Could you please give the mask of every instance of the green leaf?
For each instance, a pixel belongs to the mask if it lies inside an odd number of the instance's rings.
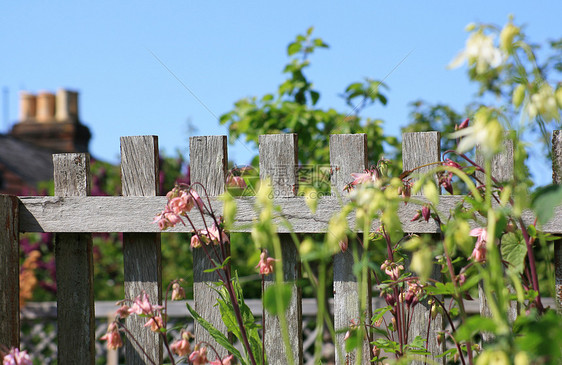
[[[223,263],[219,265],[217,261],[213,259],[212,260],[213,264],[214,262],[216,266],[209,269],[204,270],[205,273],[208,273],[216,271],[222,269],[230,262],[231,256],[228,256],[224,261]]]
[[[440,282],[436,282],[434,287],[429,286],[425,288],[425,291],[431,294],[438,295],[451,295],[455,293],[455,291],[453,283],[449,282],[445,284],[444,284]]]
[[[525,258],[527,254],[527,247],[524,240],[520,234],[514,233],[507,233],[502,237],[501,244],[501,251],[503,259],[509,262],[508,270],[511,270],[515,273],[520,274],[523,272],[525,264]]]
[[[302,44],[300,43],[294,42],[290,44],[289,44],[287,52],[289,56],[291,56],[297,53],[302,49]]]
[[[475,315],[468,318],[465,323],[458,328],[454,336],[457,341],[465,341],[469,340],[477,333],[485,332],[489,332],[494,333],[497,327],[493,319],[485,317],[479,315]]]
[[[265,290],[263,302],[266,309],[269,313],[273,315],[277,315],[281,313],[286,311],[289,307],[292,294],[292,290],[290,285],[286,284],[273,284]]]
[[[532,203],[531,205],[537,216],[538,221],[540,224],[544,224],[548,222],[553,216],[555,207],[562,203],[562,186],[554,185],[549,185],[539,189],[533,194]]]
[[[372,322],[371,322],[373,325],[381,319],[384,315],[386,313],[393,308],[391,306],[387,306],[385,307],[376,309],[372,318]]]
[[[350,334],[346,340],[345,343],[345,351],[348,352],[352,352],[362,344],[362,342],[359,337],[358,332],[356,329],[352,329],[354,330],[350,330]]]
[[[228,351],[234,355],[242,364],[247,364],[247,363],[238,350],[231,344],[226,336],[203,318],[186,302],[186,305],[188,310],[192,316],[202,327],[206,329],[211,336],[216,340],[218,344],[222,346]]]
[[[317,91],[311,90],[310,92],[311,102],[312,100],[312,105],[316,105],[316,104],[319,99],[320,95]]]

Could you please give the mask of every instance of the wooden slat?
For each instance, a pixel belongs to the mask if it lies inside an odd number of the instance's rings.
[[[287,357],[292,356],[296,364],[303,364],[302,319],[302,295],[297,283],[301,276],[301,271],[298,252],[289,234],[279,234],[282,252],[283,280],[291,286],[292,294],[290,305],[285,313],[291,346],[289,355],[283,343],[281,325],[278,317],[265,313],[265,345],[269,364],[288,364]],[[273,135],[260,135],[259,140],[260,168],[260,179],[270,178],[274,196],[281,198],[296,196],[298,190],[297,167],[298,162],[297,157],[298,143],[296,134],[277,134]],[[268,275],[265,282],[265,289],[275,283],[274,275]]]
[[[504,142],[504,151],[494,156],[491,163],[492,175],[495,178],[500,182],[508,181],[513,178],[514,166],[514,161],[513,157],[514,149],[513,141],[506,138]],[[478,285],[480,305],[480,315],[487,317],[492,317],[492,316],[482,282]],[[517,301],[512,301],[508,310],[508,318],[513,322],[517,316]],[[479,151],[479,145],[476,150],[476,163],[485,168],[485,160],[483,156]],[[481,339],[485,342],[490,342],[494,337],[489,333],[484,332]],[[478,172],[477,177],[485,184],[485,174]],[[509,287],[512,291],[513,287]]]
[[[139,232],[159,232],[158,226],[152,223],[154,216],[161,212],[166,203],[166,197],[159,196],[155,197],[67,197],[19,197],[20,203],[19,228],[21,232]],[[296,233],[325,233],[330,219],[335,213],[341,210],[342,204],[346,202],[346,198],[328,197],[319,197],[317,212],[313,215],[308,208],[303,197],[274,199],[274,205],[279,206],[284,216],[288,219]],[[409,233],[439,233],[439,227],[431,219],[427,224],[424,220],[414,222],[410,221],[420,207],[413,200],[405,206],[399,207],[399,214],[404,232]],[[231,232],[251,232],[250,225],[258,216],[255,211],[255,197],[242,197],[236,199],[238,209],[235,226]],[[555,209],[552,220],[540,228],[544,233],[562,234],[562,205]],[[448,217],[448,213],[463,201],[464,197],[445,195],[440,198],[438,209],[444,217]],[[523,211],[522,219],[526,225],[534,224],[535,216],[531,210]],[[190,232],[193,228],[179,224],[165,232]],[[222,212],[222,202],[217,198],[210,197],[211,203],[215,212]],[[193,212],[189,214],[196,226],[202,226],[202,221],[198,213]],[[278,233],[289,233],[285,226],[278,225]],[[348,220],[350,227],[354,227],[354,214],[351,213]],[[372,229],[378,229],[380,223],[375,221]],[[414,197],[421,202],[426,202],[426,198]]]
[[[208,196],[220,196],[225,190],[228,157],[226,148],[227,141],[226,136],[206,136],[204,137],[190,137],[190,179],[192,184],[199,183],[204,187]],[[226,334],[227,330],[221,318],[217,303],[217,294],[213,287],[220,280],[217,272],[207,273],[203,271],[213,267],[203,248],[193,249],[193,260],[194,266],[193,270],[194,282],[193,286],[194,294],[194,308],[199,314],[216,328]],[[206,330],[195,322],[195,338],[197,342],[204,341],[210,343],[218,351],[220,356],[225,357],[227,353],[225,349],[216,343]],[[204,228],[203,222],[199,220],[196,226],[199,230]],[[199,186],[195,186],[196,190],[204,197],[203,189]],[[193,210],[192,215],[199,215],[199,211]],[[216,214],[220,214],[223,209],[215,210]],[[212,224],[212,220],[208,219],[208,224]]]
[[[361,256],[361,246],[356,242],[350,242],[347,251],[339,253],[334,256],[334,325],[336,332],[349,328],[352,320],[356,323],[360,323],[360,306],[359,289],[357,279],[353,274],[354,259],[352,253],[355,246]],[[330,136],[330,162],[332,173],[331,180],[332,196],[337,197],[344,195],[344,186],[354,180],[350,173],[361,173],[368,167],[367,152],[367,134],[339,134]],[[336,352],[336,364],[355,364],[357,352],[346,353],[344,347],[345,331],[336,334],[336,346],[341,347]],[[369,363],[371,356],[369,341],[366,340],[363,345],[362,354],[362,363]],[[371,316],[371,308],[369,305],[366,316],[368,320]]]
[[[562,240],[557,240],[554,244],[554,253],[555,275],[555,293],[556,307],[559,314],[562,314]],[[562,131],[560,130],[553,131],[552,144],[553,177],[553,182],[556,184],[562,184]],[[555,214],[559,217],[561,215]]]
[[[55,251],[58,316],[57,322],[58,326],[58,364],[95,364],[95,336],[93,278],[92,236],[88,233],[58,233],[55,237]],[[83,197],[90,194],[90,183],[89,154],[53,154],[54,174],[54,193],[58,196],[78,196]]]
[[[146,291],[152,304],[161,304],[162,299],[161,252],[160,234],[155,233],[124,233],[123,240],[125,298],[131,300]],[[159,182],[158,175],[159,162],[158,153],[158,140],[156,136],[133,136],[131,137],[121,137],[121,160],[122,190],[124,196],[157,196]],[[126,341],[126,364],[144,364],[149,363],[150,359],[156,363],[162,363],[162,342],[160,336],[144,327],[147,319],[136,316],[129,316],[126,320],[126,326],[141,346],[131,341]],[[133,207],[127,215],[136,215],[137,211]],[[159,210],[163,210],[163,204]]]
[[[419,132],[417,133],[404,133],[402,145],[403,167],[404,171],[410,170],[420,166],[439,161],[441,160],[440,141],[440,132]],[[432,360],[443,363],[444,359],[435,358],[435,355],[442,354],[444,350],[444,344],[438,345],[437,338],[438,333],[444,330],[444,317],[440,314],[430,321],[430,306],[427,301],[421,301],[413,310],[411,325],[409,329],[409,341],[412,341],[417,335],[427,339],[428,349],[432,354]],[[431,278],[439,281],[443,281],[443,277],[438,266],[434,264]],[[426,173],[435,168],[435,164],[420,169],[415,172],[413,176]],[[428,333],[428,323],[430,326],[429,337],[427,337]],[[421,364],[422,362],[416,360],[415,364]]]
[[[0,195],[0,220],[3,228],[0,232],[0,343],[9,348],[14,347],[19,348],[20,340],[20,319],[19,296],[19,232],[18,234],[19,205],[17,197],[8,195]]]

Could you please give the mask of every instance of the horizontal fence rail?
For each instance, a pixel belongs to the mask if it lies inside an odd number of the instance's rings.
[[[133,298],[145,290],[153,300],[162,303],[162,290],[160,232],[153,220],[166,204],[166,198],[158,195],[158,142],[155,136],[121,137],[122,180],[123,196],[107,197],[89,197],[89,157],[85,154],[55,155],[55,197],[24,197],[0,196],[0,219],[4,224],[0,239],[0,343],[9,346],[19,346],[20,313],[18,303],[19,274],[18,232],[57,232],[56,255],[58,285],[65,288],[58,296],[58,329],[68,329],[80,324],[82,335],[78,338],[66,340],[60,332],[58,353],[58,364],[93,364],[94,335],[92,326],[95,313],[92,294],[92,263],[91,234],[98,232],[124,232],[125,297]],[[297,176],[298,137],[295,133],[259,136],[260,178],[271,178],[275,204],[281,208],[277,220],[283,254],[284,280],[292,285],[293,297],[287,313],[291,351],[297,364],[303,364],[302,314],[308,310],[296,284],[300,277],[300,265],[297,251],[287,235],[288,231],[282,221],[289,222],[295,233],[326,233],[330,219],[349,200],[342,188],[354,179],[349,175],[367,168],[367,135],[331,135],[330,140],[331,195],[319,197],[316,213],[310,211],[303,197],[296,196],[299,182]],[[333,258],[334,284],[333,311],[335,329],[338,333],[336,341],[336,363],[369,362],[369,343],[365,340],[362,359],[355,359],[356,354],[343,351],[342,336],[351,321],[360,318],[357,282],[352,269],[354,262],[350,254],[340,253]],[[228,160],[226,136],[190,137],[191,183],[199,182],[206,187],[212,208],[218,215],[223,210],[219,196],[226,191],[227,162]],[[194,305],[209,322],[222,331],[226,330],[215,307],[216,293],[209,287],[216,279],[213,273],[204,273],[203,252],[194,249]],[[403,137],[404,167],[440,161],[440,136],[438,132],[407,133]],[[131,319],[127,324],[140,340],[139,345],[131,344],[126,347],[126,364],[145,364],[149,358],[158,363],[162,361],[162,344],[159,338],[145,329],[143,322]],[[422,196],[413,196],[408,204],[400,206],[399,215],[405,233],[439,233],[439,227],[433,220],[411,222],[412,218],[426,201]],[[254,221],[258,219],[254,197],[236,197],[238,210],[232,232],[249,232]],[[280,344],[281,334],[275,318],[269,318],[265,342],[271,364],[284,364],[287,354]],[[562,134],[556,130],[553,136],[553,170],[556,183],[560,183],[562,172]],[[555,243],[555,272],[558,294],[557,305],[562,298],[562,244]],[[442,195],[437,209],[445,217],[463,200],[463,196]],[[562,234],[562,207],[557,207],[552,220],[539,229],[547,233]],[[511,148],[494,161],[494,172],[510,174]],[[523,213],[523,224],[533,224],[535,219],[531,211]],[[214,341],[196,325],[197,340]],[[168,232],[191,232],[192,226],[177,225]],[[198,213],[189,213],[196,226],[201,227],[202,221]],[[425,323],[427,313],[419,312],[414,322]],[[439,350],[434,338],[430,338],[430,349]],[[354,213],[348,217],[350,227],[354,227]],[[378,229],[380,222],[374,222],[372,229]],[[76,296],[71,289],[80,286]]]
[[[143,197],[96,196],[94,197],[19,197],[19,231],[24,232],[51,232],[58,233],[67,232],[84,233],[125,232],[148,233],[160,232],[158,225],[151,223],[155,215],[160,212],[167,202],[166,198],[161,196]],[[275,222],[289,221],[295,233],[325,233],[330,219],[349,199],[327,196],[318,198],[317,212],[312,213],[305,202],[305,198],[299,196],[291,198],[274,198],[274,203],[282,212]],[[410,203],[399,208],[399,214],[405,233],[439,233],[440,229],[434,221],[425,222],[424,220],[412,222],[411,220],[422,205],[428,202],[424,197],[412,197]],[[255,209],[255,197],[237,197],[236,201],[238,210],[232,232],[251,232],[251,223],[258,219],[259,214]],[[562,234],[562,207],[557,207],[551,220],[539,229],[545,233]],[[464,196],[442,195],[437,210],[445,215],[463,201]],[[192,226],[179,224],[175,227],[169,228],[165,232],[192,232]],[[215,212],[221,212],[223,204],[219,197],[210,197],[211,205]],[[522,215],[523,222],[527,225],[535,223],[535,215],[530,211],[524,211]],[[198,227],[203,223],[198,212],[191,212],[187,214]],[[278,233],[290,233],[286,226],[278,224]],[[348,219],[351,228],[355,226],[355,214],[351,213]],[[373,229],[378,228],[380,221],[374,221]]]

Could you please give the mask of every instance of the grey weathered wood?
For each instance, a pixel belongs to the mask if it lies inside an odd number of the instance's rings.
[[[492,158],[491,165],[491,170],[492,176],[500,182],[510,181],[513,177],[514,167],[514,161],[513,157],[514,149],[513,141],[507,138],[507,133],[504,143],[504,150]],[[492,316],[482,282],[478,285],[480,305],[480,315],[487,317],[492,317]],[[517,316],[517,301],[512,301],[508,309],[508,318],[513,322]],[[479,151],[479,145],[476,150],[476,163],[485,169],[485,160],[483,156]],[[483,332],[482,335],[482,340],[485,342],[491,341],[493,337],[490,333]],[[477,172],[476,176],[485,184],[485,174],[481,172]]]
[[[158,226],[152,223],[153,218],[161,212],[166,203],[166,198],[162,196],[155,197],[67,197],[19,197],[20,202],[19,227],[21,232],[139,232],[160,232]],[[279,206],[283,215],[291,224],[295,233],[325,233],[330,219],[347,201],[345,197],[319,197],[317,212],[313,215],[302,197],[274,199],[274,205]],[[420,207],[416,202],[428,202],[424,197],[413,197],[408,204],[400,207],[398,213],[405,233],[439,233],[439,226],[431,219],[428,223],[423,220],[414,222],[410,221]],[[250,225],[258,216],[255,210],[255,197],[240,197],[236,199],[238,209],[235,224],[231,232],[251,232]],[[554,217],[540,228],[544,233],[562,234],[562,205],[555,208]],[[462,203],[464,196],[445,195],[440,197],[438,210],[445,218],[457,204]],[[534,223],[535,217],[532,211],[526,209],[521,216],[526,226]],[[222,212],[222,203],[216,196],[209,198],[215,212]],[[191,232],[192,228],[181,224],[165,232]],[[193,211],[189,214],[196,226],[200,227],[202,223],[199,213]],[[350,213],[348,220],[350,227],[355,227],[354,213]],[[289,233],[288,229],[283,225],[278,225],[278,233]],[[379,226],[379,222],[375,221],[372,227],[375,231]],[[479,227],[474,222],[472,228]],[[276,223],[281,222],[275,218]]]
[[[161,304],[162,299],[161,254],[160,234],[154,233],[124,233],[123,240],[125,298],[131,300],[145,292],[148,296],[152,304]],[[130,137],[121,137],[121,162],[122,190],[124,196],[157,196],[159,180],[158,175],[159,164],[158,149],[158,140],[156,136],[132,136]],[[141,346],[132,341],[126,341],[126,364],[146,364],[151,360],[158,364],[162,362],[162,342],[161,337],[144,326],[148,319],[137,316],[129,316],[126,320],[126,326]],[[128,215],[137,215],[136,209],[132,208]]]
[[[195,185],[195,189],[204,197],[204,188],[209,196],[220,196],[225,190],[228,157],[226,148],[227,140],[225,136],[190,137],[190,179],[192,184],[200,183],[202,187]],[[221,319],[219,309],[216,305],[218,295],[213,288],[220,279],[217,272],[206,273],[203,271],[213,267],[203,247],[193,250],[194,302],[194,308],[199,314],[216,328],[226,334],[227,330]],[[216,343],[206,330],[195,322],[195,338],[197,342],[204,341],[210,343],[218,351],[220,356],[224,357],[227,353],[225,349]],[[203,222],[199,221],[195,228],[204,229]],[[194,209],[192,215],[200,213]],[[207,219],[208,224],[212,224],[212,220]],[[221,210],[216,210],[216,214],[220,214]],[[228,249],[228,245],[224,248]]]
[[[514,148],[513,141],[508,138],[509,132],[505,133],[504,146],[504,150],[493,157],[491,162],[492,174],[499,182],[509,181],[513,177],[514,155]],[[475,162],[483,168],[485,163],[484,156],[479,152],[480,148],[477,145],[476,151]],[[485,183],[485,174],[480,171],[476,172],[476,177]]]
[[[349,328],[353,320],[356,324],[360,323],[360,290],[357,279],[353,273],[354,260],[352,253],[353,249],[357,249],[360,256],[362,252],[361,247],[357,242],[350,242],[347,251],[336,254],[333,261],[334,281],[334,325],[336,332]],[[363,172],[368,167],[367,152],[367,134],[339,134],[330,136],[330,163],[332,172],[331,179],[332,197],[339,197],[345,194],[344,187],[354,179],[350,174]],[[344,343],[345,331],[336,334],[336,345],[340,349],[336,349],[336,364],[354,364],[357,360],[357,351],[345,353]],[[371,356],[369,341],[367,338],[363,343],[362,356],[362,363],[369,363]],[[367,306],[366,321],[371,319],[371,306]]]
[[[301,290],[297,283],[301,276],[301,271],[298,251],[290,235],[280,233],[279,237],[281,245],[282,255],[283,281],[291,285],[292,295],[289,307],[285,313],[291,349],[287,349],[283,344],[281,324],[278,317],[265,312],[265,346],[269,364],[288,364],[287,356],[292,356],[296,364],[303,364],[302,319],[302,297]],[[296,134],[275,134],[273,135],[263,135],[259,136],[260,176],[262,180],[270,177],[274,196],[281,198],[295,197],[298,191],[297,164],[298,143]],[[269,275],[266,279],[265,288],[267,288],[275,283],[274,275]]]
[[[408,171],[420,166],[440,161],[441,160],[440,141],[440,132],[433,132],[407,133],[403,134],[402,150],[403,162],[403,170]],[[427,339],[428,350],[432,353],[432,360],[443,363],[445,359],[435,358],[435,355],[441,354],[445,350],[444,343],[439,345],[437,341],[437,335],[444,330],[444,317],[439,313],[435,318],[430,320],[430,311],[431,307],[426,299],[413,308],[412,321],[408,335],[411,342],[417,335]],[[443,276],[438,267],[434,265],[431,278],[439,281],[443,281]],[[412,176],[426,173],[437,167],[434,165],[430,165],[415,171]],[[414,364],[421,364],[421,361],[415,361]],[[430,326],[429,337],[428,336],[428,325]]]
[[[555,278],[555,293],[556,307],[559,314],[562,314],[562,240],[555,241],[554,252]],[[552,144],[553,177],[553,182],[556,184],[562,184],[562,131],[560,130],[553,131]],[[556,217],[560,217],[558,213]]]
[[[0,232],[0,343],[9,348],[14,347],[19,347],[20,341],[19,275],[19,233],[18,229],[19,209],[19,204],[16,196],[4,195],[0,195],[0,221],[2,225]]]
[[[95,364],[95,336],[93,278],[92,236],[87,233],[58,233],[55,237],[55,249],[58,314],[57,318],[58,330],[58,364]],[[54,192],[56,196],[76,196],[83,197],[90,194],[89,154],[53,154],[54,174]]]

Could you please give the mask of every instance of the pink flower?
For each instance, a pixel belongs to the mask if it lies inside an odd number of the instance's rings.
[[[189,192],[183,192],[182,195],[186,200],[187,206],[187,211],[191,211],[192,208],[196,206],[201,210],[203,209],[203,201],[199,194],[193,189],[190,189]]]
[[[456,162],[451,160],[447,158],[442,165],[452,167],[459,169],[463,168],[461,166],[461,165]]]
[[[116,312],[116,316],[118,316],[121,318],[125,318],[129,316],[130,312],[130,308],[126,305],[122,305]]]
[[[385,261],[381,266],[381,270],[384,270],[387,275],[391,277],[392,280],[396,280],[400,277],[401,271],[405,270],[404,269],[403,265],[400,265],[394,262],[390,262],[389,260],[385,260]]]
[[[353,186],[360,184],[368,183],[370,182],[374,183],[380,179],[380,175],[379,171],[375,168],[374,168],[370,170],[366,170],[362,173],[352,173],[351,175],[354,179],[354,181],[350,183]]]
[[[487,230],[484,228],[475,228],[470,231],[469,236],[477,237],[477,241],[474,249],[470,258],[474,259],[477,262],[481,262],[485,261],[486,257],[486,243],[488,239]]]
[[[12,348],[9,353],[4,356],[3,359],[3,365],[32,365],[32,361],[30,356],[28,355],[26,351],[21,351],[17,348]]]
[[[348,238],[347,236],[342,240],[338,241],[341,251],[344,252],[348,249]]]
[[[107,348],[111,350],[115,350],[123,346],[123,344],[118,328],[117,324],[113,321],[109,326],[106,334],[99,339],[102,340],[107,340]]]
[[[190,346],[189,341],[183,338],[177,341],[176,341],[170,345],[170,348],[172,352],[180,356],[184,356],[188,354],[190,351]]]
[[[247,187],[247,186],[243,177],[239,176],[235,176],[231,174],[229,174],[229,175],[226,182],[228,187],[240,188],[242,189]]]
[[[172,343],[170,347],[171,351],[175,353],[180,356],[184,356],[188,354],[191,350],[190,348],[189,339],[193,336],[190,332],[183,330],[181,332],[181,338],[173,343]]]
[[[180,215],[181,215],[187,212],[188,205],[187,203],[187,199],[183,193],[182,196],[176,197],[170,200],[168,204],[170,208],[175,214]]]
[[[452,195],[453,195],[454,192],[452,184],[452,178],[453,174],[451,173],[445,173],[440,175],[439,181],[440,185],[444,187],[444,189]]]
[[[181,300],[185,298],[185,292],[183,288],[179,283],[175,282],[172,286],[172,298],[170,298],[174,301],[177,300]]]
[[[421,288],[419,284],[417,283],[408,282],[408,289],[405,294],[405,301],[408,308],[413,307],[417,305],[419,301],[419,297],[421,294]]]
[[[407,199],[410,198],[411,194],[411,188],[413,184],[411,181],[403,181],[403,185],[398,189],[398,193],[405,199],[405,206],[407,203]]]
[[[161,309],[161,306],[153,306],[149,301],[148,295],[144,292],[142,294],[136,297],[134,301],[132,306],[129,311],[132,314],[142,315],[140,314],[148,315],[152,315],[156,311]]]
[[[274,263],[276,260],[267,256],[267,251],[264,250],[261,254],[260,256],[260,260],[256,268],[259,268],[259,273],[262,275],[268,275],[272,273],[274,269]]]
[[[153,223],[157,223],[161,231],[162,230],[163,230],[170,227],[174,227],[177,223],[182,222],[181,218],[177,214],[173,212],[169,206],[166,206],[164,210],[158,215],[154,218]]]
[[[189,357],[189,361],[194,365],[200,365],[204,364],[208,362],[207,355],[207,349],[206,347],[202,347],[202,348],[191,353]]]
[[[153,316],[155,317],[151,317],[144,326],[145,327],[150,327],[153,332],[158,332],[162,327],[163,329],[163,324],[162,317],[160,316]]]
[[[190,346],[189,341],[185,340],[186,339],[182,339],[177,341],[176,341],[170,345],[170,348],[172,352],[180,356],[184,356],[188,354],[190,351]]]
[[[220,232],[220,242],[219,239],[219,229],[214,222],[211,227],[208,231],[208,232],[204,231],[212,242],[215,244],[221,243],[225,243],[229,242],[228,236],[226,235],[225,231],[221,229]]]
[[[233,359],[233,355],[230,355],[221,360],[216,360],[209,363],[211,365],[231,365],[232,359]]]
[[[190,244],[192,248],[196,248],[201,247],[201,241],[198,234],[194,232],[191,238],[191,244]]]

